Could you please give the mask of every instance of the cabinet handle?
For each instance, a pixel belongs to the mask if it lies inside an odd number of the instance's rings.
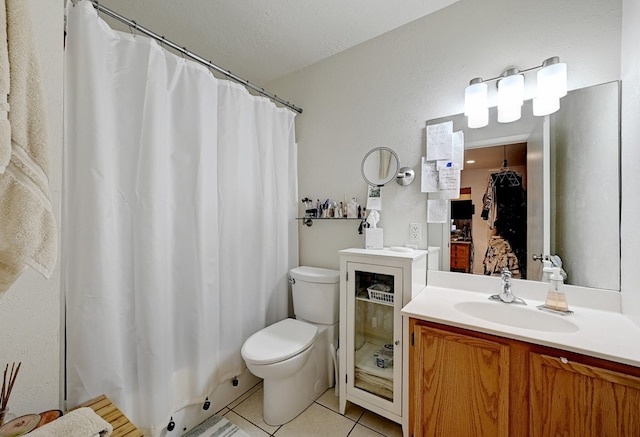
[[[560,357],[560,361],[564,364],[566,364],[570,361],[568,359],[564,357]]]

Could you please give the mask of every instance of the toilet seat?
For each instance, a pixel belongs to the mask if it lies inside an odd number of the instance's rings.
[[[301,353],[312,345],[317,335],[318,330],[316,326],[294,319],[285,319],[261,330],[255,333],[246,340],[242,348],[241,354],[245,361],[253,364],[262,365],[272,364],[286,360]]]

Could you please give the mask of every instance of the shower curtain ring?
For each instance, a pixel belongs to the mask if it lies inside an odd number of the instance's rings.
[[[100,8],[99,1],[97,0],[91,0],[93,3],[96,10],[96,18],[99,19],[100,17]],[[76,1],[75,3],[77,3],[77,0]]]
[[[131,23],[133,23],[133,30],[131,25],[128,25],[130,33],[135,37],[136,35],[134,31],[134,29],[137,30],[137,22],[136,24],[135,20],[131,20]]]

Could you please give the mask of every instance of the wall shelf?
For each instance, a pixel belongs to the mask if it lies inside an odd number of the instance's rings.
[[[342,220],[345,221],[361,221],[366,219],[360,218],[354,218],[340,217],[336,218],[334,217],[330,218],[318,217],[297,217],[296,220],[302,220],[304,225],[305,225],[309,227],[313,225],[313,221],[315,220],[338,221]]]

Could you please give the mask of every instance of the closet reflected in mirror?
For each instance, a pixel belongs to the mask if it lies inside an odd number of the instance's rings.
[[[465,166],[461,174],[461,197],[451,201],[451,241],[450,270],[485,275],[499,274],[504,267],[508,267],[514,278],[527,278],[527,272],[527,237],[527,199],[526,195],[527,179],[526,157],[527,153],[526,142],[483,148],[470,149],[465,152]]]
[[[541,280],[542,263],[533,257],[541,255],[556,255],[566,273],[568,284],[620,291],[620,190],[619,81],[571,91],[562,99],[559,111],[547,117],[533,117],[530,100],[524,103],[521,120],[513,123],[496,123],[496,108],[490,108],[490,125],[479,129],[468,129],[463,114],[430,120],[427,125],[453,120],[454,131],[463,130],[465,138],[465,163],[461,175],[461,186],[470,191],[461,190],[461,198],[451,201],[450,225],[429,224],[430,241],[441,236],[443,246],[450,245],[450,253],[443,251],[441,261],[442,268],[478,274],[495,274],[499,265],[514,267],[520,277],[532,280]],[[458,258],[460,253],[468,257],[468,266]],[[468,256],[464,249],[464,244],[469,246]],[[515,183],[521,177],[521,187]],[[487,158],[489,163],[481,164]]]

